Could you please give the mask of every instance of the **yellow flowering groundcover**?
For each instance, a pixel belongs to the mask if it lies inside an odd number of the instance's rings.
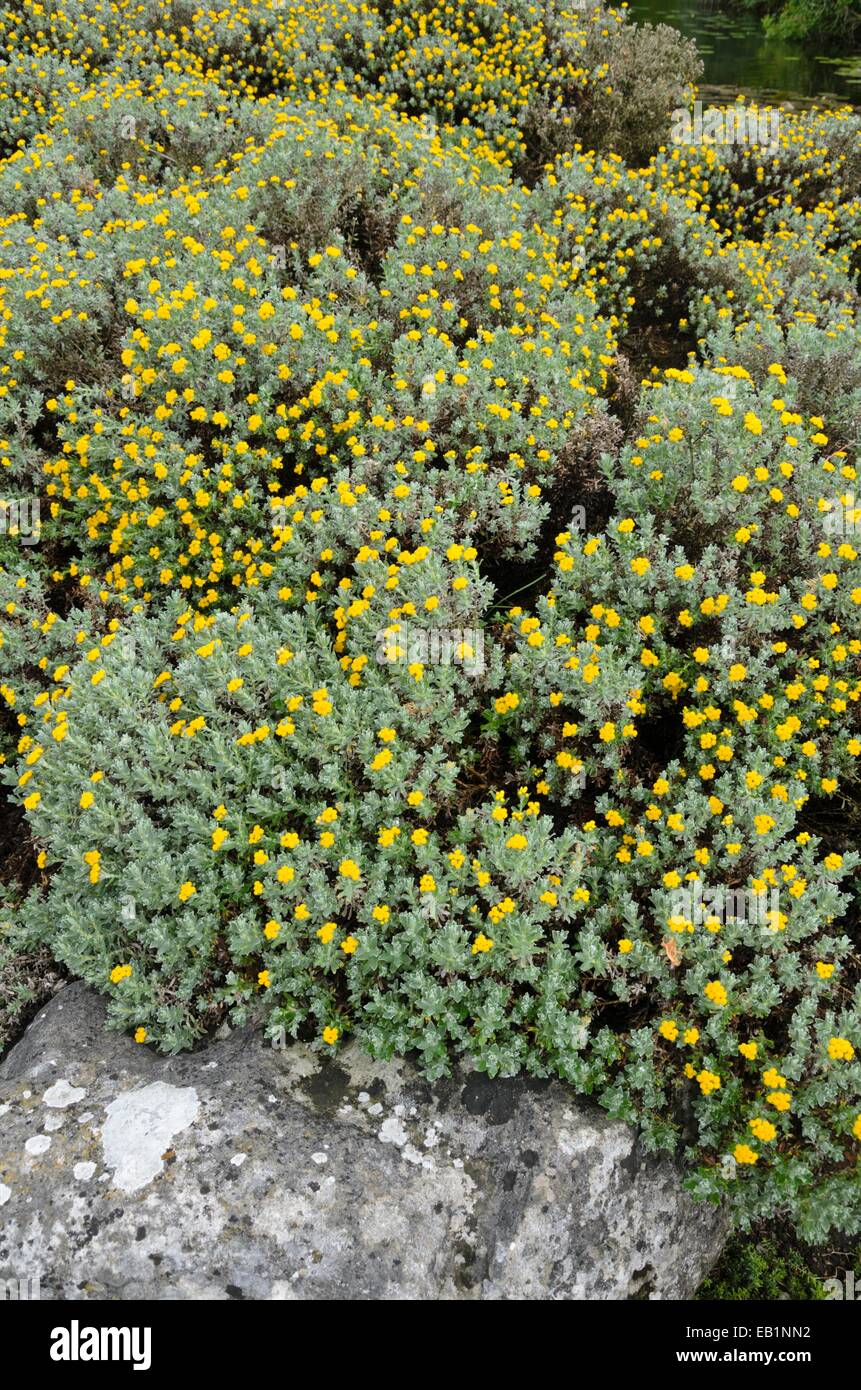
[[[731,1199],[739,1221],[788,1212],[807,1236],[861,1229],[861,992],[857,879],[861,574],[856,476],[861,415],[859,120],[850,110],[780,115],[778,145],[675,142],[670,131],[700,69],[689,43],[597,6],[558,11],[516,0],[479,5],[252,2],[220,9],[188,0],[20,0],[0,9],[0,746],[10,802],[33,838],[31,872],[7,874],[0,945],[51,956],[108,996],[111,1023],[168,1052],[261,1011],[272,1036],[301,1036],[330,1054],[352,1035],[378,1056],[408,1053],[433,1077],[463,1054],[492,1075],[557,1075],[641,1129],[647,1145],[684,1150],[696,1195]]]

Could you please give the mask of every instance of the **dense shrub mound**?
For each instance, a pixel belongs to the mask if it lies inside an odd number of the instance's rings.
[[[431,1076],[465,1053],[490,1074],[556,1074],[642,1128],[648,1144],[686,1149],[697,1194],[734,1194],[740,1220],[788,1210],[807,1235],[861,1228],[861,1001],[857,875],[861,571],[855,498],[861,370],[857,315],[859,120],[849,112],[783,115],[776,148],[673,143],[669,131],[697,61],[672,31],[635,28],[614,12],[526,6],[250,6],[221,10],[152,1],[45,11],[28,3],[2,13],[5,159],[0,165],[0,459],[5,523],[0,541],[0,738],[13,815],[25,814],[33,855],[7,886],[0,952],[44,953],[107,994],[113,1023],[168,1051],[187,1047],[220,1023],[266,1010],[268,1028],[333,1049],[352,1034],[378,1055],[412,1052]]]

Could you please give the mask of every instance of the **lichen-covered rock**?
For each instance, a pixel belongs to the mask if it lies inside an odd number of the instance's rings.
[[[429,1084],[405,1062],[379,1063],[350,1047],[329,1061],[299,1045],[275,1050],[253,1029],[231,1035],[196,1053],[165,1059],[104,1028],[103,1004],[81,985],[70,985],[47,1006],[0,1068],[0,1278],[41,1278],[42,1295],[60,1298],[457,1299],[564,1299],[675,1298],[689,1296],[720,1251],[726,1218],[684,1195],[674,1163],[642,1152],[631,1130],[577,1099],[561,1083],[490,1079],[478,1073]]]

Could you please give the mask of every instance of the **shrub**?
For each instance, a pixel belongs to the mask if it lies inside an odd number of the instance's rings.
[[[465,1054],[491,1075],[557,1075],[640,1127],[647,1145],[685,1150],[691,1190],[710,1201],[731,1193],[739,1223],[786,1210],[808,1236],[861,1228],[856,1171],[861,1131],[857,863],[861,584],[857,537],[857,123],[845,113],[786,116],[774,154],[674,141],[667,118],[694,71],[686,45],[608,12],[541,14],[514,1],[507,7],[303,11],[258,3],[234,15],[171,4],[53,18],[28,3],[3,18],[7,91],[22,89],[0,170],[0,270],[3,292],[0,467],[5,496],[39,502],[39,545],[3,535],[0,568],[4,780],[34,839],[35,867],[8,890],[6,939],[23,955],[43,951],[108,995],[110,1021],[166,1051],[189,1046],[221,1022],[265,1013],[268,1028],[331,1050],[353,1033],[378,1057],[413,1051],[431,1077]]]
[[[827,1297],[822,1282],[805,1261],[805,1250],[793,1249],[785,1252],[774,1238],[767,1237],[760,1242],[737,1237],[729,1243],[716,1269],[704,1282],[696,1296],[699,1300],[714,1301],[784,1300],[803,1301],[820,1301]]]
[[[792,1186],[798,1217],[812,1231],[855,1219],[852,1181],[837,1174],[861,1100],[852,939],[841,926],[857,854],[825,850],[805,826],[805,808],[851,783],[859,745],[852,735],[859,640],[841,640],[860,598],[855,547],[825,543],[820,497],[830,485],[824,435],[780,404],[789,384],[775,376],[769,397],[743,377],[675,373],[652,396],[649,431],[604,465],[619,510],[604,536],[558,535],[553,588],[530,612],[516,606],[495,618],[478,551],[456,542],[445,510],[432,508],[418,526],[408,496],[394,501],[381,527],[376,502],[341,478],[289,497],[268,573],[233,613],[142,615],[90,645],[71,670],[58,670],[46,718],[21,740],[22,798],[52,877],[50,891],[27,904],[33,928],[71,971],[110,991],[113,1019],[175,1049],[228,1010],[238,1019],[265,989],[274,1026],[331,1039],[353,1030],[380,1056],[415,1048],[432,1075],[446,1068],[452,1046],[492,1073],[555,1071],[643,1127],[652,1144],[675,1143],[688,1107],[712,1164],[700,1165],[697,1190],[715,1196],[734,1177],[743,1209],[758,1215]],[[427,625],[469,647],[434,665]],[[715,379],[741,385],[731,404]],[[421,542],[412,550],[399,537],[414,527]],[[797,1150],[795,1124],[816,1144]]]
[[[26,939],[22,942],[7,925],[0,929],[0,1058],[18,1038],[22,1030],[43,1004],[47,1002],[60,986],[61,976],[48,950],[33,951]]]

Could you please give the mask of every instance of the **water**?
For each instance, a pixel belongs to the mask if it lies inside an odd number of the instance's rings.
[[[829,55],[818,45],[811,46],[766,37],[757,17],[751,13],[723,7],[718,0],[630,0],[629,9],[634,20],[669,24],[696,40],[706,69],[700,87],[705,99],[732,99],[739,93],[768,100],[790,101],[800,106],[816,103],[826,105],[847,104],[861,105],[861,52]]]

